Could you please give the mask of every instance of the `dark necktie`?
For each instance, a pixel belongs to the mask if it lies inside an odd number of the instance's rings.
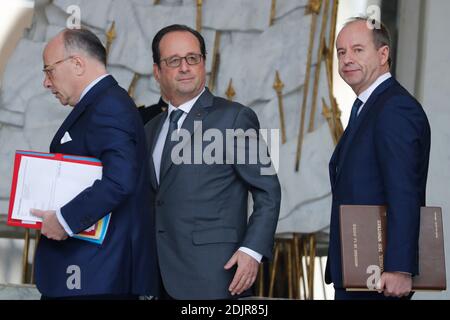
[[[165,172],[165,171],[168,167],[170,162],[166,160],[167,156],[171,157],[170,156],[171,151],[173,146],[172,146],[175,142],[171,140],[172,133],[178,129],[178,121],[182,115],[183,115],[184,111],[178,109],[171,111],[169,118],[169,127],[165,141],[163,150],[161,158],[160,173],[160,179],[162,178],[161,174]]]
[[[358,116],[358,112],[363,103],[360,99],[357,98],[354,103],[351,110],[351,113],[348,125],[348,127],[350,127],[354,125],[356,121]]]

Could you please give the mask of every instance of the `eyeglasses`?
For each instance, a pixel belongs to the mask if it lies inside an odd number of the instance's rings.
[[[183,59],[185,59],[187,64],[190,65],[196,65],[200,63],[203,57],[203,54],[189,54],[189,55],[182,57],[175,56],[170,58],[160,59],[160,61],[165,61],[166,65],[171,68],[176,68],[180,66]]]
[[[69,57],[62,59],[52,64],[45,66],[42,71],[49,77],[51,78],[53,76],[53,72],[56,66],[57,65],[70,59],[74,58],[74,56],[69,56]]]

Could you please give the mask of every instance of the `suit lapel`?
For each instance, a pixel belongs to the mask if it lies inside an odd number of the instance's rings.
[[[60,127],[52,140],[50,147],[50,152],[57,152],[59,145],[61,144],[60,141],[63,136],[72,126],[77,120],[84,112],[88,106],[94,102],[102,93],[112,86],[117,84],[116,80],[111,76],[107,76],[100,81],[93,87],[89,90],[87,94],[74,106],[72,110],[64,121]]]
[[[192,140],[192,137],[196,131],[200,128],[201,123],[209,111],[209,107],[213,106],[213,101],[214,97],[207,88],[206,88],[204,93],[200,96],[188,114],[182,125],[182,129],[187,130],[189,133],[190,139],[185,139],[181,147],[183,147]],[[161,168],[165,168],[164,172],[160,172],[160,184],[164,177],[170,169],[173,163],[169,152],[161,161]],[[164,166],[162,165],[164,160]]]
[[[341,149],[346,137],[348,130],[345,130],[342,135],[337,144],[330,160],[329,167],[329,171],[332,188],[334,186],[336,179],[336,173],[337,175],[336,169],[338,165],[339,156]]]
[[[150,146],[149,158],[150,174],[152,187],[156,190],[158,189],[158,185],[153,158],[153,154],[156,144],[164,123],[167,117],[168,112],[167,110],[163,112],[158,116],[159,118],[155,126],[150,127],[151,129],[151,133],[149,134],[150,140],[149,142]]]
[[[82,104],[78,103],[80,104],[75,105],[72,110],[62,124],[55,135],[51,143],[50,148],[50,152],[58,152],[59,147],[61,143],[61,139],[63,136],[76,121],[84,111],[86,107],[86,104]]]
[[[333,185],[337,182],[339,178],[342,171],[341,169],[344,163],[349,151],[349,149],[352,144],[352,142],[357,135],[363,124],[367,118],[370,118],[370,115],[376,105],[376,102],[380,94],[381,94],[388,88],[393,85],[395,80],[391,77],[379,85],[373,92],[365,104],[358,117],[353,127],[347,127],[331,159],[330,164],[333,164],[334,168],[329,170],[334,170],[335,176],[334,183]],[[336,173],[336,167],[338,168]]]

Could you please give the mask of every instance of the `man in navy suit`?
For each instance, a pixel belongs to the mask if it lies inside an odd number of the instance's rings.
[[[152,193],[152,206],[155,210],[158,260],[165,294],[164,298],[187,299],[226,299],[245,294],[255,281],[260,260],[271,258],[275,231],[278,219],[281,193],[276,173],[265,175],[263,169],[267,169],[258,158],[253,158],[249,150],[250,142],[259,142],[259,124],[256,114],[248,107],[213,96],[205,86],[205,43],[200,33],[184,25],[173,25],[161,29],[155,36],[152,44],[154,65],[153,69],[155,78],[169,98],[169,109],[152,119],[145,127],[151,154],[149,165],[151,171]],[[210,144],[202,142],[206,131],[215,133],[214,142],[223,141],[229,131],[235,129],[255,133],[249,135],[247,145],[244,137],[231,137],[231,141],[242,139],[243,147],[238,149],[217,147],[215,161],[206,163],[204,156]],[[187,135],[182,152],[196,156],[200,152],[200,163],[174,162],[174,156],[171,151],[171,134],[179,131]],[[253,211],[248,220],[248,199],[249,191],[253,197]],[[236,155],[241,152],[246,156],[238,163],[233,155],[225,161],[225,156],[231,154]]]
[[[390,75],[390,34],[383,24],[364,18],[355,18],[346,24],[339,34],[336,42],[340,75],[357,95],[349,123],[332,156],[329,167],[333,198],[330,231],[330,240],[326,274],[327,283],[334,283],[336,299],[386,299],[411,298],[412,277],[418,274],[418,243],[420,207],[425,205],[425,196],[430,147],[430,127],[422,106]],[[339,205],[386,205],[388,209],[387,214],[387,246],[384,259],[384,271],[379,282],[378,292],[347,292],[342,288],[341,249],[339,233]]]
[[[146,163],[147,153],[143,126],[136,106],[127,93],[106,70],[106,51],[97,37],[88,30],[73,30],[65,29],[48,43],[43,54],[45,79],[44,84],[63,105],[71,105],[73,109],[54,136],[50,146],[50,152],[93,157],[100,159],[103,166],[102,177],[62,207],[54,211],[33,210],[35,215],[43,218],[42,235],[36,254],[36,284],[44,298],[55,298],[132,299],[144,295],[157,295],[159,286],[158,280],[154,233],[154,219],[149,210],[150,206],[148,197],[150,184],[148,169]],[[98,245],[70,237],[88,228],[108,213],[112,213],[108,229],[103,243]]]

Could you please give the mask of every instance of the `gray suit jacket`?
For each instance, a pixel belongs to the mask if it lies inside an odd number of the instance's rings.
[[[263,255],[265,259],[271,259],[275,232],[279,213],[281,195],[280,185],[276,175],[261,175],[260,170],[263,166],[259,160],[254,164],[225,164],[226,151],[224,146],[223,152],[224,164],[169,164],[167,169],[160,174],[160,184],[157,183],[153,160],[151,156],[162,126],[167,116],[167,111],[159,115],[146,125],[146,134],[150,148],[150,164],[152,189],[151,199],[156,219],[156,236],[159,265],[164,286],[169,295],[177,299],[226,299],[231,297],[228,289],[237,268],[226,271],[223,267],[240,246],[247,247]],[[182,128],[187,129],[191,135],[198,134],[212,128],[219,130],[225,138],[226,129],[259,129],[259,123],[256,115],[250,108],[214,96],[206,89],[194,105],[184,122]],[[248,192],[252,194],[254,204],[252,214],[248,220]],[[201,149],[204,150],[212,142],[203,142]],[[194,151],[194,142],[189,147],[193,159]],[[202,121],[200,126],[193,121]],[[162,161],[172,161],[168,158]]]

